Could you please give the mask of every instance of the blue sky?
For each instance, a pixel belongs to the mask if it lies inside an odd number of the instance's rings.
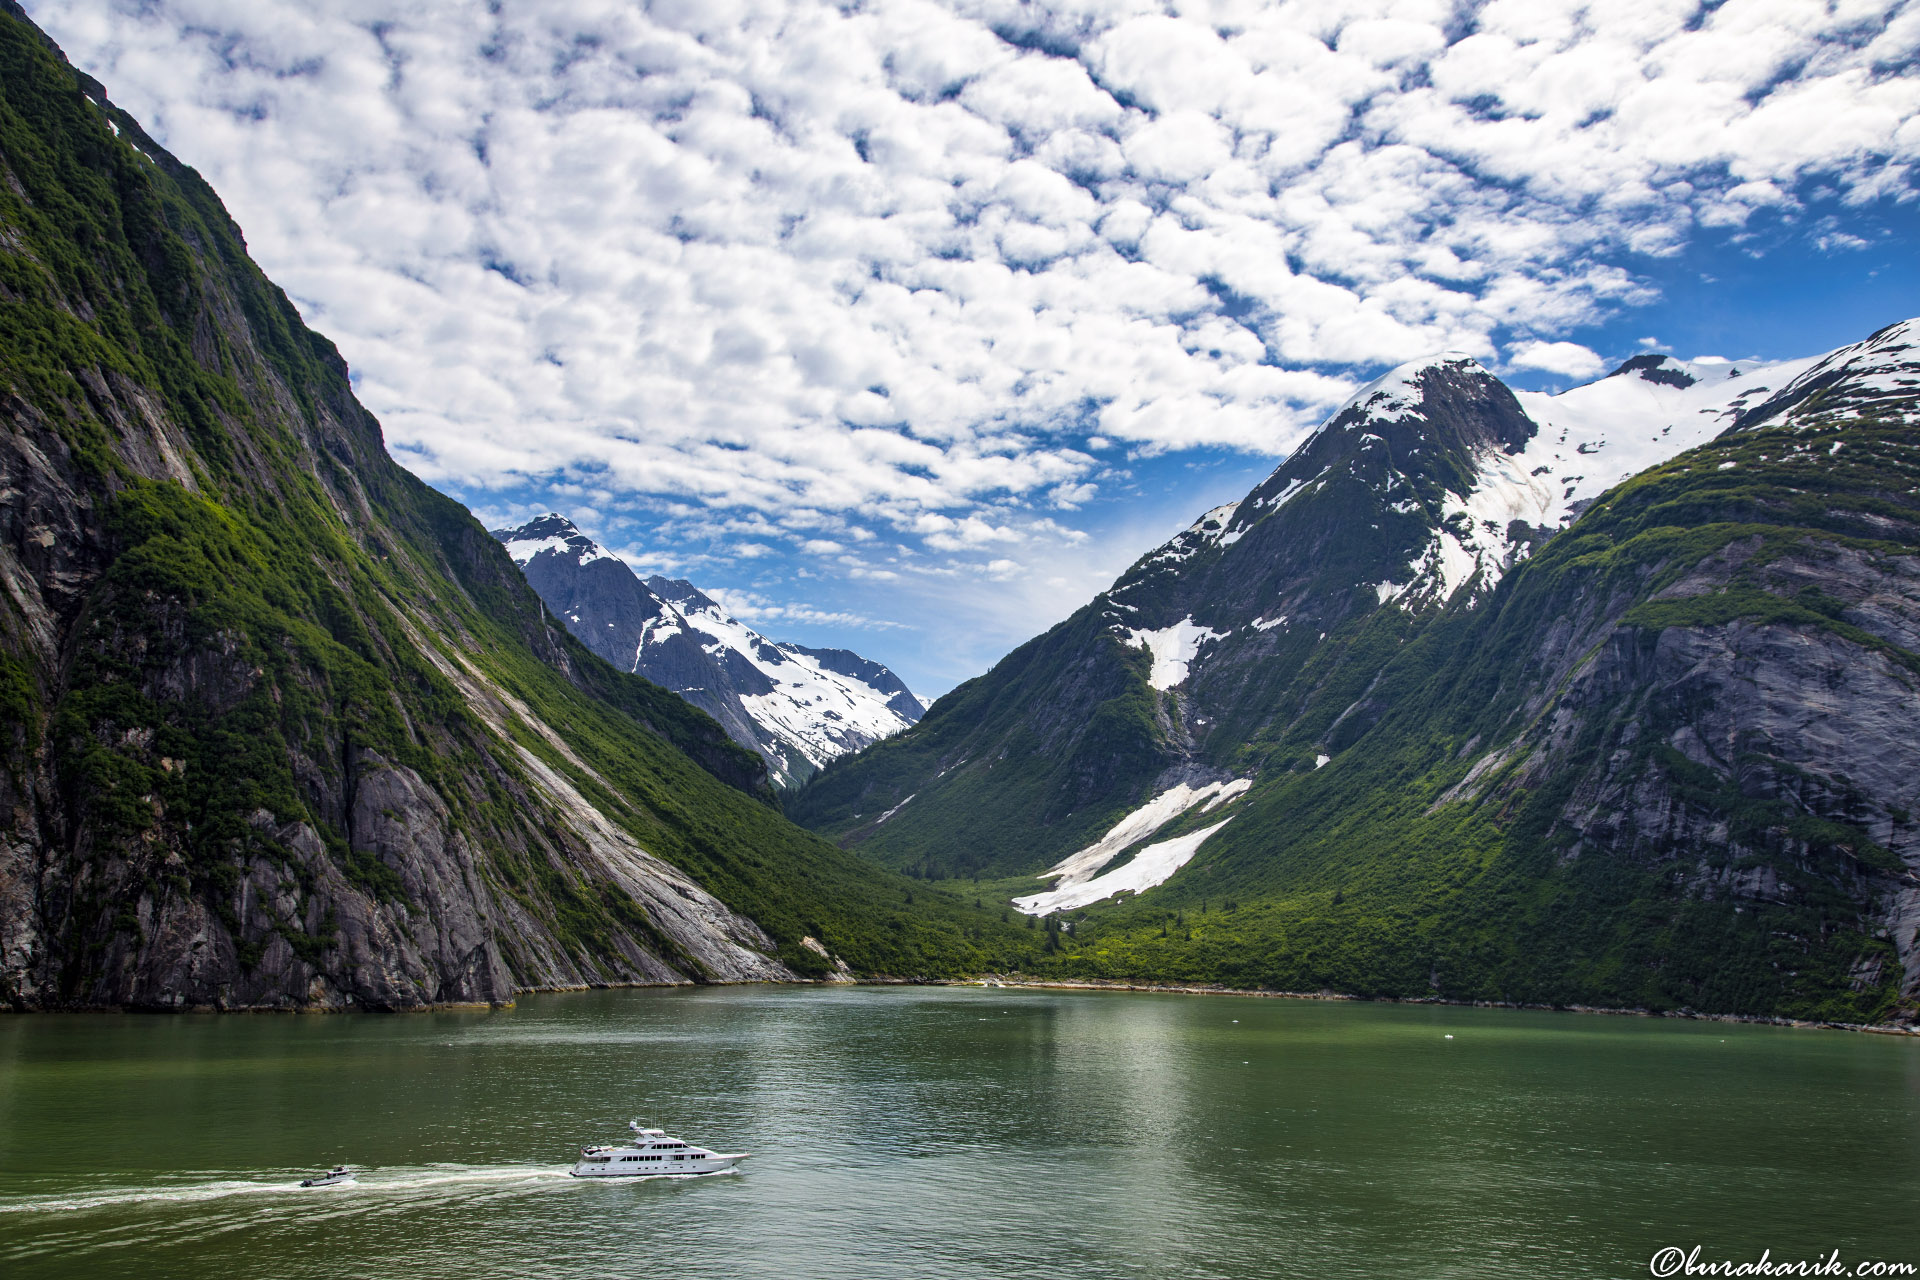
[[[494,523],[561,509],[639,568],[692,578],[771,636],[851,647],[894,666],[918,691],[939,693],[1076,608],[1137,556],[1212,504],[1240,496],[1352,389],[1395,362],[1465,349],[1522,387],[1571,386],[1650,346],[1689,355],[1787,357],[1827,350],[1918,311],[1914,165],[1920,158],[1920,6],[1907,0],[1613,0],[1285,0],[862,0],[546,0],[345,0],[28,0],[35,19],[226,199],[263,267],[345,354],[398,459]]]

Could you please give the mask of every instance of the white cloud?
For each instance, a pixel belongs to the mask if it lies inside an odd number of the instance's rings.
[[[702,591],[733,616],[757,627],[769,624],[790,623],[841,628],[880,629],[897,628],[900,624],[888,620],[872,618],[855,612],[819,609],[801,604],[783,603],[756,591],[703,586]]]
[[[1606,367],[1602,358],[1587,347],[1571,342],[1549,342],[1536,340],[1520,344],[1509,352],[1509,363],[1515,367],[1541,370],[1579,379],[1587,379],[1599,375]]]
[[[1602,362],[1566,334],[1651,295],[1619,262],[1629,253],[1674,254],[1704,227],[1736,227],[1819,178],[1844,200],[1910,192],[1920,153],[1920,12],[1910,0],[1730,0],[1709,10],[1678,0],[1493,0],[1295,0],[1291,3],[1029,0],[659,0],[652,4],[360,0],[330,7],[291,0],[33,0],[35,19],[228,201],[260,262],[346,354],[397,455],[428,479],[485,493],[580,483],[607,513],[667,500],[767,523],[738,530],[735,557],[880,540],[989,566],[1091,497],[1102,447],[1141,457],[1202,446],[1282,454],[1365,373],[1447,347],[1580,378]]]

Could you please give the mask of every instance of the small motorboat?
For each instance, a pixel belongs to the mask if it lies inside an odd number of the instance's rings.
[[[304,1188],[313,1188],[349,1184],[355,1182],[355,1174],[344,1166],[339,1166],[326,1173],[302,1180],[299,1185]]]
[[[670,1136],[660,1129],[643,1127],[638,1120],[628,1123],[633,1136],[623,1144],[582,1147],[580,1159],[569,1172],[575,1177],[644,1177],[700,1175],[727,1172],[750,1153],[721,1154]]]

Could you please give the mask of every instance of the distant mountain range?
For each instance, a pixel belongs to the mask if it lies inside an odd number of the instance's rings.
[[[761,755],[776,784],[787,788],[805,781],[829,761],[908,727],[919,720],[925,708],[888,668],[847,650],[813,648],[769,640],[733,617],[689,582],[657,576],[641,581],[624,562],[585,535],[564,516],[551,512],[515,528],[492,531],[545,603],[586,646],[616,666],[672,690],[719,721],[733,740]]]
[[[1249,495],[1205,514],[1066,621],[938,701],[914,729],[824,770],[788,811],[883,864],[929,877],[979,876],[1025,912],[1074,915],[1062,971],[1400,995],[1806,1014],[1862,1022],[1914,1013],[1920,977],[1920,326],[1907,321],[1826,356],[1766,365],[1636,357],[1600,381],[1555,396],[1512,391],[1466,355],[1407,364],[1360,391]]]

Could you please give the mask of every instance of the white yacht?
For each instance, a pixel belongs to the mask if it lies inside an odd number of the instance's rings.
[[[304,1188],[321,1187],[354,1183],[356,1179],[355,1174],[344,1166],[336,1166],[330,1171],[301,1181],[300,1186]]]
[[[642,1127],[637,1120],[628,1123],[633,1136],[624,1144],[587,1146],[581,1149],[581,1159],[569,1170],[574,1177],[638,1177],[709,1174],[729,1171],[750,1153],[720,1154],[669,1136],[662,1129]]]

